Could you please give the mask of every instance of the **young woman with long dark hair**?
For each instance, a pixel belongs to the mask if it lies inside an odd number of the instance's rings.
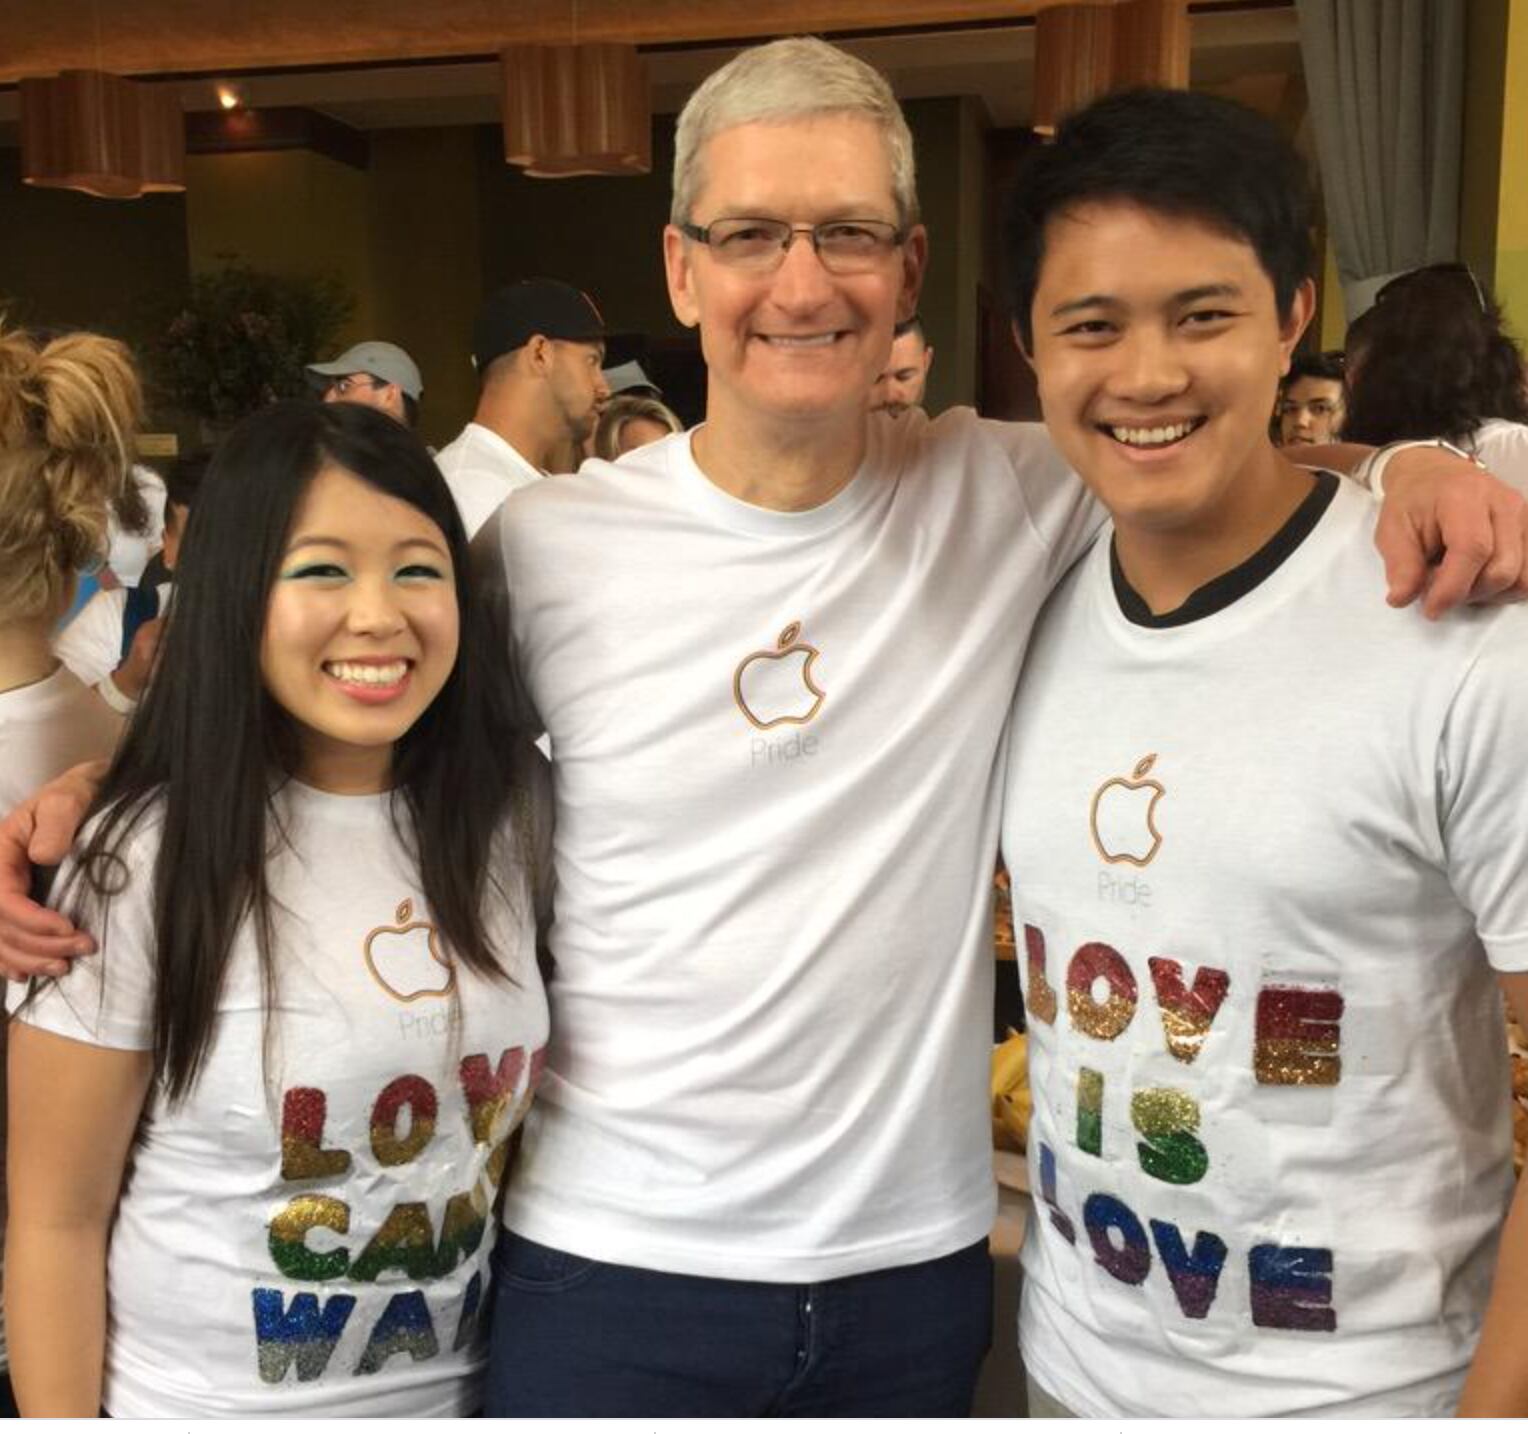
[[[545,805],[539,759],[515,733],[503,661],[469,571],[465,536],[451,496],[422,443],[384,415],[359,406],[290,403],[247,418],[214,457],[190,520],[158,666],[61,880],[61,906],[101,937],[101,954],[33,993],[19,1009],[10,1062],[12,1193],[6,1299],[14,1323],[17,1394],[24,1413],[127,1416],[454,1415],[479,1407],[477,1322],[506,1147],[539,1075],[548,1015],[535,960],[535,881]]]
[[[1528,373],[1521,348],[1505,330],[1499,306],[1490,300],[1467,265],[1453,263],[1428,266],[1399,276],[1381,289],[1374,305],[1352,323],[1347,338],[1348,413],[1342,436],[1349,442],[1380,445],[1403,439],[1440,438],[1462,447],[1502,479],[1528,493]]]

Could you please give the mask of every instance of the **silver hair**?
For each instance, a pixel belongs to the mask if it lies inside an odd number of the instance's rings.
[[[878,124],[885,136],[899,221],[904,226],[918,221],[914,144],[903,113],[884,76],[867,63],[818,38],[794,37],[747,49],[709,76],[691,96],[680,115],[676,135],[671,222],[678,224],[692,220],[691,207],[703,183],[700,157],[707,141],[719,132],[745,123],[780,122],[834,114],[860,115]]]

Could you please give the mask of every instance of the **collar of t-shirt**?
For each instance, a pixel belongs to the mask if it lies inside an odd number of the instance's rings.
[[[1241,563],[1194,590],[1178,608],[1156,615],[1129,583],[1119,562],[1115,542],[1111,537],[1110,568],[1114,594],[1124,617],[1134,625],[1151,628],[1169,628],[1187,625],[1231,606],[1270,577],[1299,547],[1313,531],[1335,497],[1341,478],[1325,470],[1316,472],[1313,488],[1280,529],[1261,547]]]

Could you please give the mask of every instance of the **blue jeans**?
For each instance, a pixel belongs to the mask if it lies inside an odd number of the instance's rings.
[[[671,1274],[609,1264],[552,1249],[504,1231],[496,1249],[486,1415],[532,1417],[966,1416],[992,1332],[992,1268],[985,1240],[941,1259],[803,1286]]]

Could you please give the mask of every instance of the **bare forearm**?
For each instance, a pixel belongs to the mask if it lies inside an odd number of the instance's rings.
[[[29,1225],[13,1218],[7,1227],[4,1291],[11,1377],[19,1409],[24,1416],[96,1418],[101,1408],[106,1312],[105,1273],[107,1229]]]
[[[1528,1182],[1520,1181],[1502,1237],[1492,1289],[1480,1341],[1465,1385],[1458,1410],[1459,1417],[1519,1417],[1528,1415],[1528,1263]]]
[[[1355,443],[1333,443],[1320,445],[1306,445],[1284,450],[1285,456],[1302,467],[1319,468],[1345,474],[1352,474],[1362,461],[1374,451],[1371,446]]]

